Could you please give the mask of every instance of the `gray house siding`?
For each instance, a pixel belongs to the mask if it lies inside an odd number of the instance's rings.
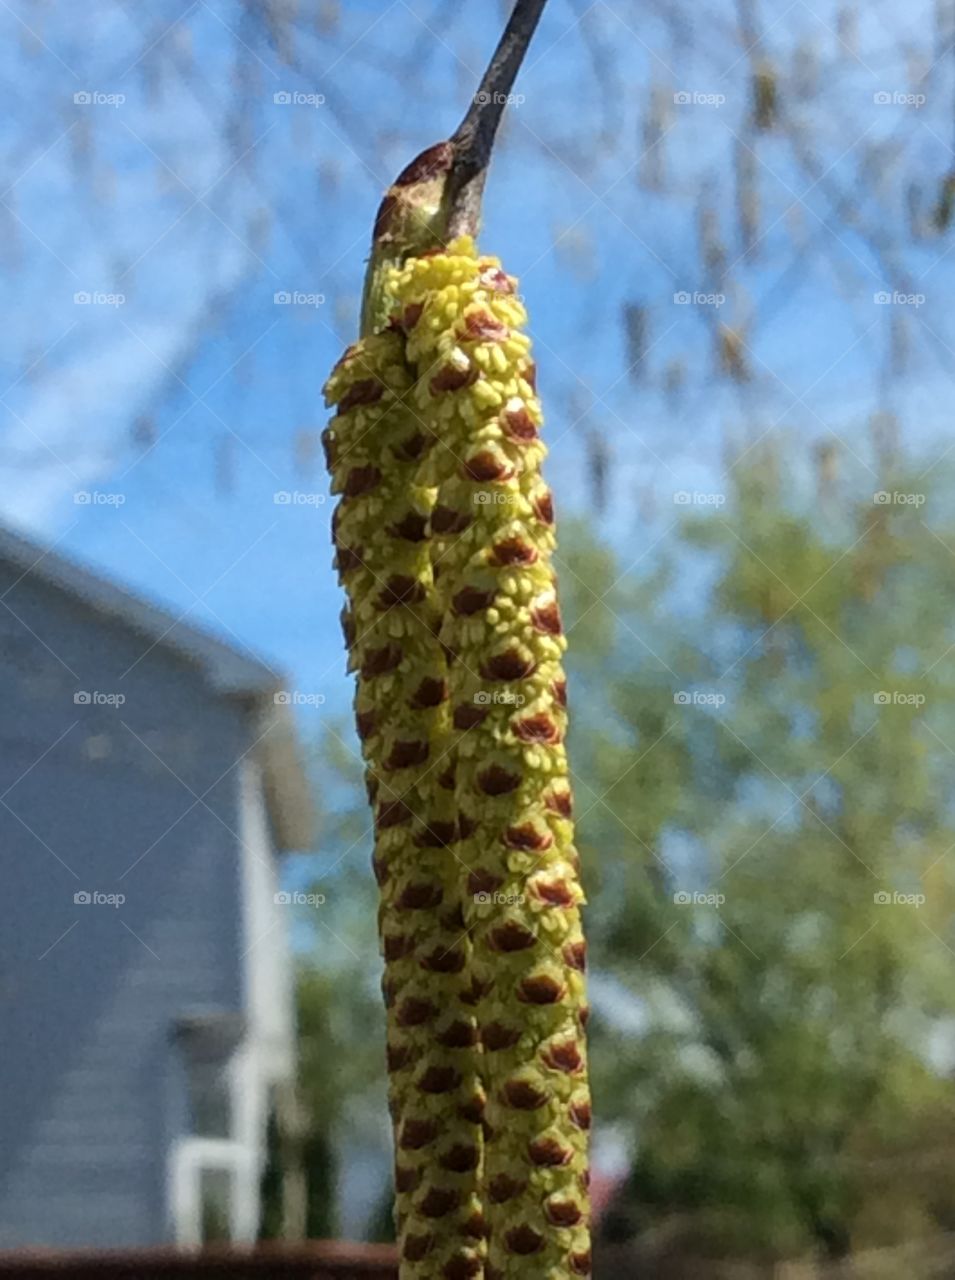
[[[169,1146],[188,1126],[185,1079],[179,1048],[169,1038],[175,1017],[204,1008],[243,1010],[237,760],[254,745],[246,705],[213,692],[199,670],[177,654],[30,576],[0,562],[0,1012],[3,1030],[0,1106],[0,1245],[138,1245],[171,1239],[166,1183]],[[77,892],[125,895],[121,906],[74,902]],[[124,695],[122,706],[74,702],[76,693]]]

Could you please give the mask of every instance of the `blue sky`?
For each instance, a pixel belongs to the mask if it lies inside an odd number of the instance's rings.
[[[145,7],[107,0],[42,5],[16,0],[0,7],[0,72],[9,104],[1,130],[0,267],[14,304],[0,340],[0,518],[271,660],[296,690],[326,701],[301,713],[307,736],[352,701],[338,624],[341,596],[331,568],[328,490],[317,440],[325,420],[320,386],[354,329],[370,227],[382,190],[410,158],[456,125],[495,42],[501,6],[486,0],[319,0],[275,10],[271,36],[248,23],[237,0],[168,0]],[[673,503],[675,491],[729,492],[726,467],[770,433],[782,436],[796,486],[810,491],[805,445],[832,438],[860,484],[882,489],[868,428],[873,411],[891,409],[927,468],[946,452],[955,352],[952,239],[928,226],[952,156],[953,68],[928,0],[870,5],[857,15],[836,0],[766,6],[762,42],[738,38],[735,1],[551,0],[506,118],[486,195],[482,245],[519,277],[531,318],[559,513],[583,515],[618,548],[623,566],[649,567],[683,509]],[[750,124],[750,74],[771,65],[780,83],[782,118],[763,134]],[[716,375],[713,332],[719,323],[742,333],[750,378],[740,386]],[[648,1012],[605,974],[594,987],[602,1014],[637,1032]],[[645,371],[636,380],[621,318],[626,304],[643,307],[647,320]],[[756,252],[745,255],[738,219],[740,173],[754,174]],[[607,452],[607,510],[594,512],[587,469],[595,441]],[[679,576],[688,608],[703,586],[698,561]],[[715,292],[714,255],[726,267],[721,302],[675,300]],[[312,300],[276,304],[281,291]]]
[[[316,437],[325,420],[319,388],[341,348],[352,336],[371,219],[382,189],[407,159],[455,125],[497,35],[495,5],[346,1],[337,24],[278,19],[271,43],[226,0],[173,3],[144,16],[110,0],[92,0],[79,31],[71,7],[15,4],[0,16],[0,71],[19,110],[4,125],[6,250],[0,264],[19,305],[1,343],[0,517],[274,660],[294,688],[327,698],[320,716],[349,704],[328,533],[330,506]],[[551,442],[550,476],[561,511],[589,511],[585,433],[607,447],[610,503],[591,518],[633,563],[674,523],[673,491],[725,489],[727,454],[776,429],[793,442],[837,437],[849,465],[877,483],[866,423],[875,408],[893,406],[908,438],[933,460],[944,451],[955,333],[948,303],[953,261],[947,237],[903,234],[913,183],[925,217],[952,162],[950,61],[937,62],[930,4],[868,9],[853,33],[835,4],[795,4],[767,15],[761,47],[737,40],[730,3],[654,11],[627,1],[552,0],[519,83],[487,192],[483,244],[518,275],[530,312]],[[787,126],[759,135],[748,126],[750,69],[757,54],[779,69]],[[751,378],[742,388],[714,377],[714,321],[743,332]],[[736,223],[736,172],[747,155],[757,177],[758,253],[744,257]],[[675,294],[712,294],[699,231],[708,224],[730,269],[723,304],[674,302]],[[648,328],[645,380],[634,383],[620,314],[627,302],[647,308]],[[890,344],[909,347],[908,366],[890,380],[883,371]],[[832,218],[840,192],[856,190],[857,224]],[[901,281],[919,301],[874,302]],[[276,305],[280,290],[310,296],[311,303]],[[645,179],[654,159],[666,180],[657,191]],[[685,386],[677,397],[663,390],[681,367]],[[646,119],[655,92],[656,133]]]

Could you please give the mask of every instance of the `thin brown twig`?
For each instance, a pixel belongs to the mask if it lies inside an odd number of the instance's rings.
[[[515,80],[547,0],[517,0],[510,18],[465,116],[450,140],[454,150],[454,158],[448,181],[448,200],[449,204],[448,237],[476,233],[479,222],[482,196],[497,130]]]

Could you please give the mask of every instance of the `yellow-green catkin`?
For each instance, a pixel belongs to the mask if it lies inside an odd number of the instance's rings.
[[[586,1077],[584,947],[580,918],[581,895],[565,749],[566,687],[561,662],[564,645],[553,570],[554,522],[551,494],[542,478],[541,413],[523,306],[497,260],[480,256],[464,237],[443,250],[411,259],[390,274],[394,321],[406,333],[406,356],[417,374],[413,404],[435,437],[423,475],[438,491],[431,519],[441,640],[445,645],[457,755],[455,792],[465,886],[464,912],[473,941],[472,970],[481,998],[477,1008],[487,1100],[483,1193],[489,1230],[488,1279],[556,1280],[589,1274],[588,1134],[591,1111]]]
[[[477,1189],[481,1170],[483,1092],[476,1069],[477,1036],[459,867],[452,850],[457,837],[446,664],[437,636],[428,535],[434,492],[419,483],[420,463],[431,441],[411,402],[413,378],[405,362],[401,334],[386,332],[364,338],[346,351],[327,382],[326,399],[337,411],[323,436],[334,492],[341,494],[333,525],[337,569],[349,602],[342,616],[351,668],[357,672],[356,716],[375,815],[375,870],[380,888],[379,926],[385,963],[383,986],[387,1011],[390,1098],[395,1134],[396,1217],[402,1280],[470,1280],[483,1274],[484,1226]]]

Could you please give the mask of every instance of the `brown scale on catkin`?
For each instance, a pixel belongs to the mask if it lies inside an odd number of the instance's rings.
[[[395,1132],[396,1215],[402,1280],[470,1280],[483,1274],[484,1224],[477,1190],[482,1156],[483,1092],[475,1071],[477,1035],[458,865],[453,850],[457,835],[447,678],[444,657],[437,636],[428,538],[433,495],[416,477],[430,438],[410,404],[412,376],[405,363],[401,335],[387,331],[361,340],[347,351],[327,381],[326,398],[337,410],[323,437],[334,492],[341,495],[333,520],[337,567],[348,601],[343,620],[350,668],[357,673],[356,715],[376,825],[374,864],[380,891],[379,927],[385,963],[383,986],[387,1011],[390,1100]]]
[[[586,1074],[584,944],[579,915],[582,903],[565,748],[566,688],[561,658],[565,647],[551,559],[554,542],[552,497],[541,476],[540,410],[523,307],[515,295],[515,284],[495,259],[479,258],[470,240],[463,237],[444,250],[412,258],[390,276],[394,320],[406,333],[406,355],[418,375],[413,402],[436,436],[423,475],[438,490],[431,528],[441,541],[436,586],[457,748],[458,856],[467,866],[464,909],[475,947],[472,960],[487,1093],[484,1193],[489,1230],[488,1277],[549,1280],[589,1275],[588,1133],[591,1113]]]

